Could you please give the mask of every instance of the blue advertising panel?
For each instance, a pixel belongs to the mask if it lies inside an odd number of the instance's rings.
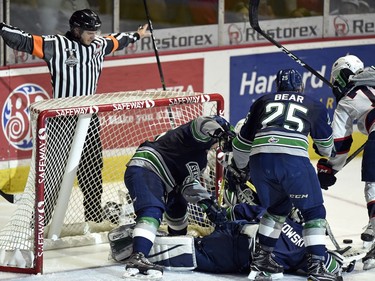
[[[230,122],[234,125],[238,121],[246,116],[252,103],[263,94],[276,92],[275,79],[277,71],[281,69],[294,68],[302,75],[305,86],[305,94],[310,95],[324,103],[328,109],[332,117],[336,103],[330,87],[284,53],[279,50],[274,53],[263,54],[236,56],[231,57],[230,62]],[[363,45],[361,46],[336,47],[320,49],[293,51],[296,56],[318,72],[328,80],[330,79],[330,74],[332,65],[338,58],[347,54],[352,54],[358,56],[364,63],[366,67],[375,64],[373,57],[373,51],[374,47],[370,45]]]

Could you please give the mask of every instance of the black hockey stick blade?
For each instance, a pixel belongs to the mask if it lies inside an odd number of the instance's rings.
[[[5,193],[1,190],[0,191],[0,195],[8,201],[8,202],[13,203],[14,203],[14,196],[13,194],[9,194]]]
[[[258,11],[259,1],[261,0],[249,0],[249,20],[251,27],[259,33],[265,38],[280,49],[291,58],[301,66],[308,70],[332,89],[333,86],[327,79],[314,69],[307,64],[302,60],[292,53],[282,45],[270,36],[260,28],[258,18]]]
[[[351,246],[348,246],[344,248],[341,248],[335,251],[342,255],[352,248]]]

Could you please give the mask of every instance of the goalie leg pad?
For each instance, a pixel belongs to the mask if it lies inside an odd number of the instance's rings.
[[[119,262],[124,260],[128,258],[132,254],[133,246],[132,235],[135,223],[130,224],[122,225],[112,230],[108,233],[108,238],[111,250],[111,255],[114,260]]]
[[[174,236],[172,237],[164,236],[162,237],[156,237],[153,247],[151,250],[148,258],[150,262],[160,265],[172,270],[194,270],[197,266],[194,243],[194,238],[189,236]]]

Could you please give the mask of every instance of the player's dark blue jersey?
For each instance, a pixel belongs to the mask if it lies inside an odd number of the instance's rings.
[[[327,110],[321,102],[303,94],[292,92],[281,92],[262,96],[253,103],[238,136],[233,140],[234,156],[237,166],[241,168],[246,166],[248,160],[248,156],[260,153],[284,153],[299,156],[308,157],[308,135],[310,135],[322,155],[329,156],[333,147],[332,130],[330,124],[330,119]]]
[[[181,126],[174,130],[170,130],[153,142],[149,141],[144,142],[140,147],[140,152],[144,148],[148,151],[154,152],[157,157],[161,156],[163,161],[162,164],[170,173],[177,185],[181,185],[185,182],[187,177],[194,175],[196,179],[200,176],[201,172],[207,165],[207,152],[211,147],[214,142],[211,138],[200,139],[195,136],[193,132],[195,124],[195,120]]]
[[[201,271],[221,273],[232,273],[236,272],[243,273],[248,273],[250,268],[251,258],[251,251],[254,242],[254,238],[250,238],[246,235],[242,233],[242,226],[250,221],[255,224],[258,218],[264,213],[265,209],[258,206],[252,206],[245,204],[239,204],[234,207],[235,216],[237,220],[229,225],[225,228],[215,230],[211,235],[201,238],[195,239],[196,255],[198,265],[197,270]],[[302,237],[303,226],[288,217],[282,228],[282,232],[273,252],[275,260],[284,267],[285,272],[307,271],[306,252],[304,241]],[[326,252],[326,266],[332,270],[337,270],[337,263],[332,260],[332,256]]]
[[[135,166],[144,167],[153,171],[163,180],[167,187],[168,192],[172,189],[178,186],[184,189],[188,186],[198,188],[200,184],[200,177],[207,164],[207,155],[208,151],[217,140],[210,137],[215,130],[221,126],[211,118],[199,117],[198,118],[165,133],[157,137],[155,141],[146,141],[142,143],[127,166]]]

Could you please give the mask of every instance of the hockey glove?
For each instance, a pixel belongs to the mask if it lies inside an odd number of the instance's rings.
[[[217,227],[221,227],[222,226],[228,221],[226,217],[226,210],[218,206],[216,202],[210,199],[204,199],[198,202],[199,205],[203,210],[206,214],[209,220],[214,223]]]
[[[232,163],[226,168],[226,172],[225,176],[226,180],[227,181],[231,191],[235,191],[236,189],[236,185],[241,185],[245,183],[249,178],[249,170],[247,165],[244,169],[239,169],[236,165],[234,161],[232,159]]]
[[[234,132],[230,130],[225,131],[221,128],[217,128],[211,137],[218,140],[219,142],[219,146],[222,152],[226,153],[227,152],[231,152],[232,150],[232,142],[235,136],[236,136]]]
[[[335,184],[336,180],[336,178],[334,174],[338,171],[332,169],[332,165],[329,164],[327,159],[323,158],[320,158],[317,164],[317,173],[321,188],[325,190],[328,190],[328,186],[329,187]]]

